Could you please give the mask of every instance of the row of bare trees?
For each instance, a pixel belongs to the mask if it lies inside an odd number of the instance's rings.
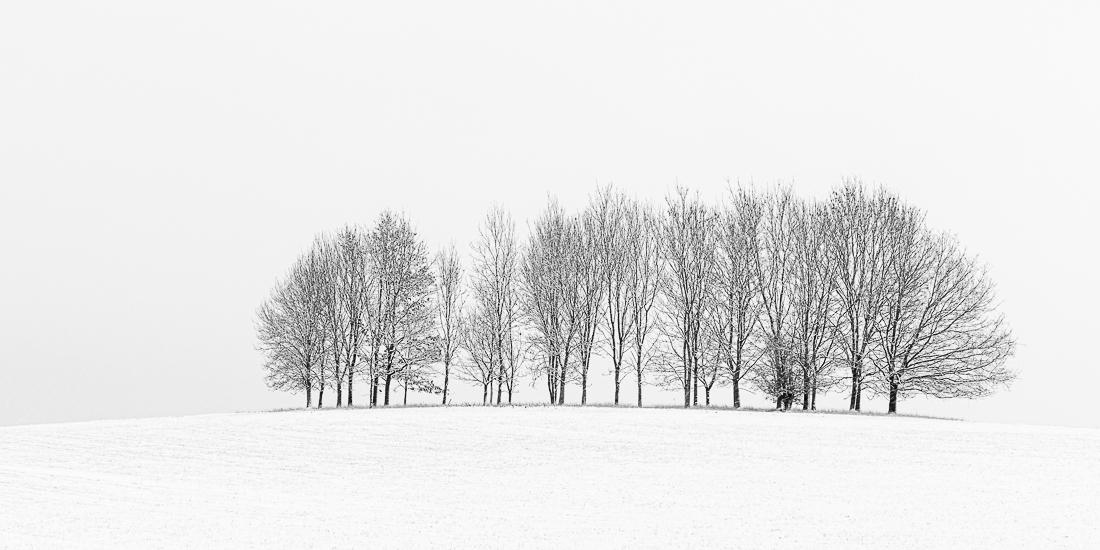
[[[342,406],[345,390],[349,407],[353,404],[353,386],[356,380],[368,380],[370,405],[377,405],[382,391],[383,404],[390,404],[392,386],[401,386],[407,403],[408,391],[437,391],[431,366],[436,362],[442,345],[450,345],[447,335],[437,334],[434,294],[436,287],[427,250],[408,220],[386,211],[368,231],[352,227],[318,237],[308,251],[302,255],[257,311],[258,344],[265,357],[266,380],[271,388],[305,393],[307,406],[311,406],[313,392],[317,391],[317,405],[322,406],[325,389],[335,389],[337,406]]]
[[[587,404],[594,357],[605,356],[614,385],[613,403],[620,404],[624,384],[633,379],[640,407],[646,383],[682,390],[684,407],[708,404],[717,387],[731,387],[736,408],[746,385],[772,398],[778,408],[816,409],[818,394],[844,388],[852,410],[860,410],[864,392],[888,398],[890,412],[896,412],[898,399],[914,395],[977,397],[1010,382],[1015,374],[1004,365],[1016,346],[997,304],[992,282],[984,269],[951,235],[927,228],[923,213],[888,191],[851,180],[838,185],[826,201],[806,200],[782,184],[762,191],[736,184],[716,205],[679,186],[659,206],[610,187],[599,189],[581,212],[569,213],[553,198],[530,224],[526,241],[518,239],[515,222],[503,207],[493,206],[480,225],[467,271],[454,245],[442,249],[432,261],[408,220],[387,212],[368,230],[350,228],[318,238],[258,311],[258,330],[271,388],[305,392],[309,407],[313,390],[335,389],[340,407],[345,386],[350,406],[355,379],[371,381],[370,405],[389,403],[392,382],[407,390],[440,393],[447,404],[452,377],[482,388],[482,403],[511,403],[521,377],[545,386],[551,404],[564,404],[568,386],[580,386],[580,404]]]

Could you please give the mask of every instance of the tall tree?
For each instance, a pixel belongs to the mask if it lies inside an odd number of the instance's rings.
[[[343,355],[343,349],[347,342],[347,335],[349,327],[339,300],[338,287],[340,260],[334,237],[327,234],[320,234],[314,240],[313,247],[317,252],[320,266],[318,270],[321,306],[320,310],[321,320],[325,327],[330,357],[327,370],[331,377],[322,377],[334,382],[337,393],[336,407],[341,407],[343,384],[345,377]]]
[[[371,289],[375,281],[374,274],[370,267],[366,234],[357,227],[347,226],[336,234],[336,246],[338,255],[337,300],[342,313],[342,317],[346,323],[345,341],[342,345],[344,370],[347,383],[347,404],[350,408],[353,404],[353,382],[360,375],[364,347],[369,342],[370,336]]]
[[[324,278],[322,272],[322,261],[318,250],[312,249],[297,260],[285,279],[276,285],[270,297],[257,310],[257,333],[260,351],[265,355],[265,380],[271,389],[306,393],[306,408],[312,406],[312,390],[323,390],[323,372],[327,364],[329,340],[323,319],[324,305]]]
[[[801,373],[802,408],[816,410],[817,393],[829,387],[835,382],[829,375],[834,364],[834,352],[837,332],[836,281],[835,265],[828,258],[827,241],[830,230],[828,211],[823,204],[798,199],[794,205],[791,221],[793,237],[793,247],[790,340],[794,353],[794,359]]]
[[[454,245],[452,244],[437,253],[435,261],[436,279],[436,307],[439,360],[443,363],[444,373],[444,381],[442,391],[442,404],[447,405],[451,367],[461,344],[461,326],[462,312],[465,302],[465,291],[463,285],[464,273],[460,257]]]
[[[756,263],[753,256],[757,251],[755,246],[762,214],[762,205],[752,188],[740,186],[730,189],[730,201],[720,214],[716,252],[714,301],[711,321],[716,329],[717,347],[726,370],[726,377],[732,386],[734,408],[741,407],[741,382],[749,377],[760,355],[753,343],[759,330],[760,302],[755,274]]]
[[[578,220],[579,242],[572,250],[571,259],[577,279],[580,330],[577,342],[577,372],[581,389],[581,405],[587,404],[588,375],[593,351],[595,349],[600,332],[599,328],[603,319],[603,300],[606,282],[606,255],[603,251],[606,245],[604,241],[604,214],[600,206],[596,205],[590,207],[583,212]]]
[[[370,248],[373,267],[378,275],[375,331],[372,354],[372,403],[377,405],[377,393],[380,382],[384,383],[384,404],[389,405],[391,386],[395,376],[407,384],[414,381],[410,367],[421,366],[432,357],[430,339],[434,330],[434,314],[431,302],[433,291],[433,281],[427,249],[407,219],[385,210],[370,233]]]
[[[364,316],[369,304],[370,296],[368,292],[370,273],[367,268],[366,249],[362,233],[354,227],[348,226],[333,234],[323,234],[317,237],[313,246],[320,252],[321,272],[323,279],[323,317],[330,343],[331,360],[330,364],[331,380],[335,385],[337,396],[337,407],[342,406],[344,382],[347,384],[348,406],[352,405],[352,385],[359,368],[360,352],[365,340],[366,330]]]
[[[828,206],[829,210],[828,257],[836,272],[835,288],[839,313],[839,350],[851,374],[850,409],[860,411],[865,361],[871,346],[885,296],[885,265],[886,241],[892,219],[898,208],[898,199],[880,188],[870,193],[859,179],[848,179],[833,191]]]
[[[762,196],[762,214],[757,238],[750,242],[749,256],[754,263],[754,276],[761,306],[761,328],[765,355],[757,370],[757,385],[767,394],[775,398],[777,408],[790,409],[797,392],[796,383],[792,370],[793,348],[788,336],[788,327],[791,317],[794,238],[791,225],[795,200],[791,187],[779,185]]]
[[[714,248],[713,213],[700,198],[697,193],[693,194],[683,187],[677,186],[675,192],[666,198],[667,209],[662,232],[665,270],[662,284],[664,324],[663,329],[666,344],[665,383],[679,383],[684,392],[684,407],[693,405],[692,392],[694,388],[694,404],[698,404],[698,372],[701,340],[707,297],[711,291],[714,260]]]
[[[633,319],[629,305],[629,273],[631,265],[638,257],[630,255],[632,241],[638,236],[630,233],[633,228],[627,219],[632,201],[621,191],[609,186],[599,189],[588,209],[596,222],[595,250],[603,277],[602,293],[605,300],[604,310],[606,315],[606,322],[603,326],[603,334],[608,346],[608,354],[611,360],[614,386],[613,403],[619,405],[621,385],[628,371],[622,367],[633,330]]]
[[[564,404],[566,383],[570,378],[581,326],[580,291],[574,261],[575,251],[582,241],[576,220],[566,214],[556,200],[551,199],[547,207],[534,222],[526,249],[520,264],[523,293],[524,311],[532,330],[531,346],[544,358],[535,364],[539,370],[534,373],[536,378],[546,376],[551,403]]]
[[[511,357],[511,348],[516,329],[516,309],[518,247],[515,235],[515,226],[511,217],[502,207],[493,206],[480,227],[478,239],[473,243],[474,256],[472,264],[471,291],[479,322],[470,329],[488,331],[488,341],[492,344],[485,349],[469,350],[488,354],[481,359],[490,366],[493,374],[491,382],[496,384],[496,403],[501,403]]]
[[[624,212],[625,226],[623,243],[625,261],[625,308],[627,313],[626,322],[619,326],[632,327],[629,336],[632,355],[631,366],[637,382],[637,406],[643,406],[643,387],[654,348],[653,334],[659,319],[658,312],[654,308],[660,292],[661,275],[663,271],[662,232],[663,223],[659,214],[651,204],[631,201]]]

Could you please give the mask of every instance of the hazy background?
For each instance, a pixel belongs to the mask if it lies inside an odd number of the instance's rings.
[[[267,391],[254,343],[253,311],[317,231],[371,221],[386,206],[406,212],[433,248],[452,239],[465,249],[492,201],[508,206],[522,230],[553,193],[571,208],[580,207],[599,181],[659,200],[677,180],[716,200],[725,192],[727,178],[764,184],[792,181],[803,196],[823,196],[846,174],[884,183],[928,212],[931,226],[951,230],[989,265],[1020,347],[1011,363],[1021,374],[1011,390],[980,401],[904,400],[899,410],[998,421],[1100,426],[1094,389],[1100,386],[1097,354],[1096,211],[1100,142],[1100,19],[1097,4],[919,3],[909,9],[870,3],[771,3],[766,7],[637,3],[355,3],[191,2],[0,3],[0,425],[300,406],[304,398]],[[610,381],[603,377],[589,393],[593,401],[610,401]],[[545,385],[521,387],[518,399],[546,400]],[[676,402],[676,394],[647,389],[648,402]],[[466,385],[456,398],[480,400],[480,392]],[[846,407],[845,394],[835,394],[825,404]],[[885,411],[885,401],[870,401],[866,409]]]

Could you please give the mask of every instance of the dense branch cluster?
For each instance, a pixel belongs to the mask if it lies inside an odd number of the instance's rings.
[[[800,198],[786,185],[760,190],[738,184],[716,205],[679,186],[658,206],[609,187],[598,190],[580,213],[569,213],[553,198],[529,225],[529,236],[521,242],[512,217],[499,205],[490,209],[473,244],[468,272],[453,244],[432,256],[408,219],[387,211],[369,228],[350,227],[317,237],[257,311],[257,331],[270,388],[305,393],[308,408],[316,391],[319,408],[326,388],[336,391],[336,406],[353,405],[353,383],[369,383],[369,405],[389,404],[392,390],[439,393],[447,404],[452,377],[481,387],[483,403],[511,402],[522,376],[545,386],[550,403],[564,404],[568,386],[580,386],[580,404],[587,403],[594,356],[607,356],[614,384],[613,403],[619,404],[623,384],[633,378],[640,407],[645,384],[677,388],[686,407],[699,405],[700,386],[707,406],[716,387],[731,386],[736,408],[746,386],[773,398],[777,408],[815,409],[819,393],[847,390],[850,409],[859,410],[864,392],[889,398],[889,412],[896,412],[898,399],[911,396],[974,397],[986,395],[1015,378],[1006,364],[1015,346],[986,270],[949,234],[927,228],[924,213],[888,191],[853,180],[842,182],[824,202]]]

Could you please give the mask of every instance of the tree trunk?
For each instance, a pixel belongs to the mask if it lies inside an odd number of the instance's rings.
[[[857,376],[858,370],[855,366],[851,368],[852,374],[851,384],[850,401],[850,410],[856,410],[857,381]]]
[[[581,404],[582,406],[586,404],[587,388],[587,365],[582,370],[582,380],[581,378],[582,385]]]
[[[552,405],[556,403],[556,395],[555,390],[556,386],[555,381],[553,374],[553,368],[552,366],[547,374],[547,379],[549,399],[550,404]]]
[[[371,408],[377,406],[378,400],[379,381],[379,377],[375,375],[372,380],[371,391],[370,404]]]
[[[489,389],[488,391],[489,385],[487,384],[483,384],[483,406],[487,404]]]
[[[406,380],[404,386],[404,388],[403,405],[407,405],[408,389],[408,380]]]
[[[500,405],[502,401],[503,385],[503,372],[498,376],[497,385],[497,395],[496,399],[497,405]],[[503,370],[503,364],[502,367]]]
[[[384,395],[384,405],[387,406],[390,404],[390,392],[392,376],[392,373],[388,373],[385,378]]]
[[[808,366],[803,368],[803,387],[802,410],[808,410],[809,408],[810,379],[809,374],[809,370]]]
[[[319,388],[318,397],[318,403],[317,407],[318,409],[322,408],[324,387],[323,386]]]
[[[693,406],[698,406],[699,383],[698,364],[698,360],[693,360],[692,371],[693,393]]]
[[[851,365],[851,398],[849,399],[848,410],[859,410],[859,395],[862,388],[862,364],[864,364],[864,357],[857,355],[855,364]]]
[[[781,395],[776,397],[776,410],[781,410],[782,408],[782,397]]]
[[[618,406],[620,397],[620,365],[618,362],[614,367],[615,384],[614,397],[614,405]]]
[[[898,383],[895,381],[891,381],[890,386],[889,397],[888,414],[897,414]]]
[[[566,366],[564,362],[560,366],[561,371],[559,375],[558,405],[563,405],[565,399],[566,377],[565,370]]]
[[[449,362],[445,362],[445,373],[443,390],[442,397],[442,404],[445,405],[447,404],[447,399],[449,384]]]
[[[816,410],[816,390],[817,390],[816,386],[812,389],[811,398],[811,410]]]
[[[737,409],[741,407],[740,399],[739,384],[741,368],[739,362],[735,368],[733,383],[733,392],[734,408]]]
[[[306,407],[307,409],[311,407],[312,403],[311,398],[311,387],[307,385],[306,390],[306,400],[307,402]]]
[[[861,375],[857,384],[855,404],[855,409],[857,412],[861,410],[861,405],[862,383],[862,378]]]
[[[708,385],[706,388],[705,386],[705,404],[708,408],[711,405],[710,398],[711,389]]]
[[[691,373],[690,369],[685,362],[684,373],[685,378],[684,395],[684,408],[690,408],[691,404],[691,385],[690,387]]]
[[[552,405],[556,404],[557,400],[556,388],[557,388],[556,372],[557,366],[556,368],[557,359],[552,355],[547,356],[547,379],[549,398],[549,403]]]
[[[352,388],[353,372],[349,367],[348,371],[347,386],[347,405],[349,408],[353,406],[352,399],[353,395],[352,392]]]
[[[690,408],[691,386],[691,371],[687,341],[685,340],[682,345],[683,357],[683,379],[684,401],[684,408]]]

